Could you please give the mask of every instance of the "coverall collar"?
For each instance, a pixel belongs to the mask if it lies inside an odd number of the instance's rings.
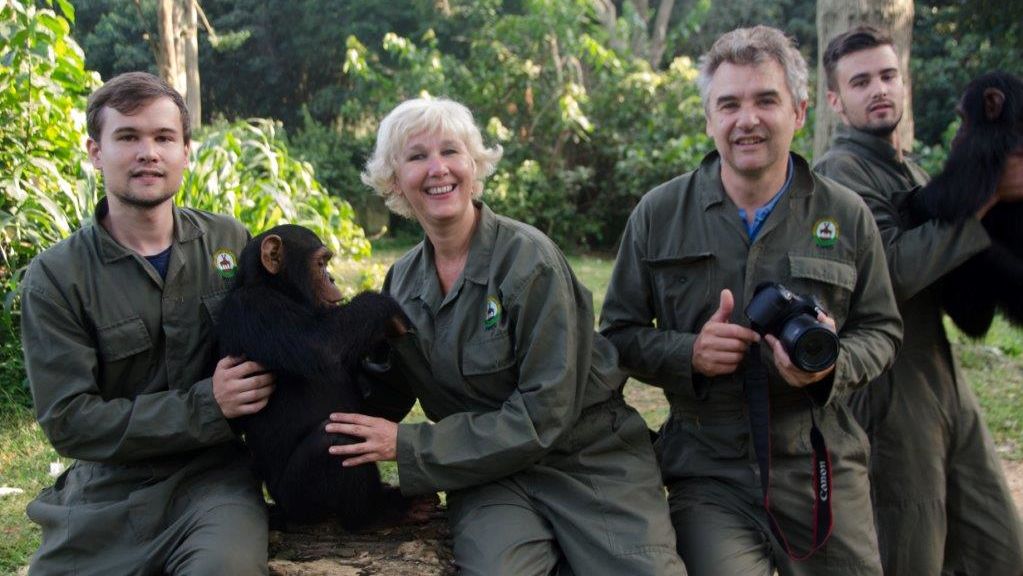
[[[460,279],[455,282],[448,296],[457,292],[465,280],[480,284],[486,284],[489,270],[492,247],[498,231],[496,216],[488,206],[481,202],[474,202],[474,206],[479,210],[479,219],[470,242],[469,253]],[[419,270],[421,288],[417,298],[434,309],[438,309],[447,298],[441,291],[440,283],[437,277],[434,259],[434,249],[428,237],[424,237]]]
[[[718,204],[730,202],[727,198],[721,178],[720,159],[718,152],[713,151],[705,156],[698,171],[696,184],[702,208],[706,211],[711,207]],[[814,183],[808,163],[799,154],[790,151],[793,170],[790,188],[785,194],[791,199],[811,196],[814,188]]]
[[[102,197],[96,205],[92,221],[100,257],[104,264],[108,264],[124,258],[132,257],[134,252],[118,243],[100,223],[109,210],[106,197]],[[172,243],[181,243],[201,238],[205,232],[195,221],[180,211],[176,205],[172,205],[174,226]]]
[[[881,138],[849,126],[845,124],[839,124],[835,129],[833,140],[833,145],[841,145],[850,146],[861,151],[866,155],[881,163],[897,165],[901,165],[897,151],[890,143]]]

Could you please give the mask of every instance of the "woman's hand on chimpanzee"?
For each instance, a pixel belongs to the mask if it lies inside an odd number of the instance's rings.
[[[331,413],[330,418],[331,422],[325,426],[328,433],[341,434],[361,438],[362,442],[334,445],[329,448],[330,454],[343,457],[342,465],[347,467],[380,461],[396,461],[397,433],[398,425],[386,419],[351,413]]]

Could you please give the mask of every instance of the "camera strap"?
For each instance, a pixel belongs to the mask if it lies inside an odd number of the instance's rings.
[[[801,556],[793,551],[771,510],[770,495],[771,442],[770,425],[770,401],[767,369],[761,358],[759,343],[752,343],[748,351],[745,373],[745,392],[749,413],[755,453],[759,467],[764,506],[772,533],[792,560],[802,560],[810,557],[826,543],[832,532],[833,522],[831,500],[832,494],[832,473],[830,457],[822,434],[817,425],[812,408],[810,439],[813,452],[812,461],[812,471],[814,500],[812,529],[813,537],[811,548]]]

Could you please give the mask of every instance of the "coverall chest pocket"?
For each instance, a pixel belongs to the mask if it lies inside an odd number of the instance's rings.
[[[815,296],[830,316],[835,319],[837,327],[841,327],[847,317],[851,296],[856,286],[857,276],[856,269],[852,262],[826,259],[810,256],[790,254],[789,259],[790,266],[791,286],[786,286],[791,290],[801,293]]]
[[[134,355],[150,349],[152,345],[149,334],[142,319],[136,315],[98,328],[98,339],[100,355],[107,365],[129,358]]]
[[[482,399],[489,406],[502,404],[513,391],[517,383],[517,377],[515,367],[516,362],[513,343],[508,332],[503,330],[483,334],[466,342],[462,352],[462,374],[472,397]]]
[[[645,263],[649,268],[655,292],[655,306],[661,307],[657,311],[658,320],[670,319],[673,323],[665,328],[690,329],[695,325],[699,313],[710,294],[710,286],[714,284],[713,271],[713,254],[708,251],[645,259]]]
[[[213,326],[219,324],[221,310],[228,291],[229,290],[223,290],[208,294],[201,297],[203,313],[203,320]]]
[[[103,385],[103,393],[109,397],[135,397],[137,383],[147,379],[151,362],[149,353],[153,346],[150,336],[142,319],[137,315],[97,328],[97,337],[99,354],[103,361],[101,365],[101,378],[108,384]]]

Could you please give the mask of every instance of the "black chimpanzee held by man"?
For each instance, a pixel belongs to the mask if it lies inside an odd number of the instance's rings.
[[[890,38],[878,29],[860,26],[831,40],[824,55],[829,104],[842,117],[830,149],[817,163],[815,170],[858,192],[873,212],[882,236],[893,285],[905,326],[904,345],[892,369],[853,396],[854,413],[870,435],[872,449],[871,484],[880,549],[886,575],[1023,575],[1023,541],[1020,524],[996,454],[973,393],[957,368],[943,327],[937,280],[989,246],[990,239],[979,221],[992,206],[991,202],[960,224],[930,220],[917,225],[908,217],[913,192],[928,181],[925,171],[903,155],[897,130],[906,97],[897,56]],[[1021,191],[1005,185],[1017,181],[1023,165],[1019,158],[1008,162],[997,197],[1019,196]]]
[[[22,287],[24,353],[38,421],[59,454],[77,460],[27,508],[28,516],[42,528],[42,543],[29,568],[32,575],[180,574],[185,575],[267,574],[267,518],[259,485],[251,473],[246,455],[227,419],[261,410],[273,388],[273,379],[254,362],[214,357],[213,325],[248,234],[236,220],[175,206],[172,199],[181,185],[190,143],[188,112],[180,95],[157,77],[143,73],[127,73],[111,79],[90,97],[87,113],[89,159],[102,173],[106,196],[97,206],[93,222],[35,258],[26,275]]]

